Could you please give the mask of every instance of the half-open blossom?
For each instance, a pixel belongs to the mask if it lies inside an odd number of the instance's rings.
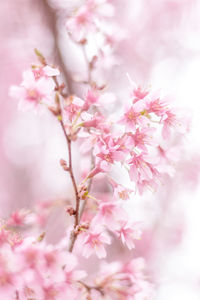
[[[34,67],[33,66],[32,71],[34,75],[36,80],[42,77],[46,77],[46,78],[54,76],[56,76],[60,75],[60,71],[58,69],[50,67],[51,66],[45,65],[47,66]]]
[[[169,99],[167,98],[161,98],[159,94],[155,93],[157,94],[154,94],[150,97],[147,99],[146,104],[146,109],[148,113],[153,113],[158,116],[163,116],[165,113],[169,108]]]
[[[178,117],[177,113],[175,109],[171,109],[167,111],[166,112],[162,117],[161,121],[163,124],[162,134],[164,139],[168,139],[170,137],[173,127],[177,131],[181,133],[186,133],[187,123],[188,120],[183,118]]]
[[[100,173],[105,173],[110,171],[110,164],[109,164],[105,161],[100,161],[89,173],[87,176],[89,178],[91,178]]]
[[[93,105],[99,107],[107,108],[108,106],[116,101],[116,98],[114,94],[110,93],[100,93],[99,91],[92,89],[94,90],[88,90],[88,91],[85,98],[85,102],[83,108],[83,110],[87,110]]]
[[[116,228],[117,225],[118,227],[118,220],[123,218],[126,219],[127,217],[127,215],[123,208],[119,205],[120,203],[116,201],[101,201],[99,204],[98,208],[98,212],[94,220],[97,224],[104,224],[109,228],[107,229],[112,229]]]
[[[126,200],[130,198],[130,194],[133,193],[133,190],[127,188],[116,182],[111,178],[109,178],[109,182],[112,186],[114,192],[113,194],[114,198],[118,199],[119,197],[119,199]]]
[[[143,87],[137,86],[135,84],[135,86],[132,93],[133,99],[133,103],[134,103],[140,100],[145,98],[149,93],[149,91],[144,89],[141,88]]]
[[[65,99],[64,106],[64,112],[67,117],[70,121],[71,122],[77,117],[79,117],[79,113],[81,112],[83,103],[84,103],[83,100],[75,96],[71,95],[69,97]]]
[[[96,113],[89,118],[91,119],[85,120],[80,124],[85,128],[87,128],[91,127],[96,128],[101,130],[101,129],[103,130],[104,125],[105,121],[105,117],[102,115],[98,113]],[[105,125],[106,127],[106,124]]]
[[[132,224],[126,221],[121,221],[119,224],[119,228],[115,231],[117,235],[121,240],[123,244],[125,244],[128,248],[130,250],[134,248],[135,248],[135,246],[134,242],[136,239],[140,239],[142,233],[138,223]]]
[[[127,161],[130,166],[130,172],[129,172],[131,180],[137,181],[140,175],[143,179],[153,179],[152,166],[149,161],[150,157],[142,153],[138,154],[137,154],[133,152],[132,155],[131,159],[130,159]]]
[[[142,195],[144,191],[149,190],[152,192],[155,192],[158,186],[158,182],[157,178],[149,179],[143,179],[140,175],[136,184],[136,189],[138,190],[140,195]]]

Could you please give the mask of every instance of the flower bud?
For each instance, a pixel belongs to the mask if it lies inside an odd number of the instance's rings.
[[[64,159],[60,159],[60,164],[62,167],[64,171],[69,171],[69,166],[68,168],[67,163]]]
[[[61,109],[51,106],[49,108],[48,106],[49,112],[50,110],[53,114],[53,115],[57,116],[60,115],[61,111],[59,110]]]
[[[72,206],[68,206],[66,209],[66,212],[71,216],[76,214],[76,212]]]

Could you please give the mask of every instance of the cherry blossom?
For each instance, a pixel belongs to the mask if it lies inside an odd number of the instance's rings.
[[[98,223],[99,224],[104,224],[110,229],[114,229],[118,224],[118,220],[121,218],[126,218],[126,212],[122,209],[124,208],[120,207],[119,203],[112,201],[103,201],[99,204],[98,211],[98,212],[95,218],[94,217],[94,222]]]
[[[142,238],[141,237],[141,235],[142,233],[137,223],[132,225],[125,221],[121,221],[119,227],[116,231],[117,235],[121,240],[123,244],[127,245],[128,249],[130,250],[134,248],[135,248],[134,241],[134,240]]]
[[[112,178],[109,178],[109,181],[112,186],[114,192],[113,194],[114,198],[118,199],[119,198],[123,200],[126,200],[130,198],[130,194],[133,193],[133,190],[126,188],[120,184],[116,183]]]
[[[113,242],[120,240],[125,256],[127,251],[135,248],[136,240],[142,239],[141,222],[135,221],[135,217],[127,209],[129,202],[134,204],[138,192],[142,194],[148,189],[154,192],[168,176],[173,176],[179,157],[178,145],[165,144],[179,132],[186,133],[187,121],[174,106],[170,98],[148,88],[138,85],[128,76],[129,82],[118,94],[117,88],[110,87],[107,76],[113,65],[117,64],[121,71],[120,61],[115,54],[115,48],[123,35],[119,26],[113,20],[115,5],[113,0],[86,0],[68,14],[64,13],[68,37],[71,43],[81,51],[87,71],[83,78],[66,67],[59,52],[59,66],[49,65],[45,57],[37,50],[35,51],[39,64],[32,64],[29,70],[23,72],[23,80],[20,86],[11,86],[10,95],[19,101],[19,108],[23,110],[30,109],[35,110],[44,109],[60,128],[66,143],[65,156],[58,163],[70,184],[64,198],[40,202],[29,209],[18,209],[2,222],[0,229],[0,294],[4,299],[21,300],[40,299],[59,300],[66,299],[96,300],[107,299],[140,300],[153,299],[154,288],[145,272],[145,263],[143,258],[133,259],[131,250],[129,262],[125,262],[119,257],[118,261],[110,263],[106,262],[107,254],[111,255]],[[52,244],[48,240],[49,221],[51,212],[58,208],[64,213],[66,229],[59,241]],[[98,262],[92,272],[93,260]],[[55,47],[59,48],[55,38]],[[127,93],[131,88],[131,94]]]
[[[34,74],[31,70],[28,70],[23,73],[23,81],[20,86],[21,87],[13,86],[12,86],[10,91],[10,95],[19,100],[19,104],[20,108],[24,110],[28,109],[37,108],[39,104],[43,103],[49,103],[51,100],[53,90],[54,92],[54,87],[55,87],[54,83],[51,79],[47,79],[43,77],[40,78],[36,80]]]
[[[149,122],[147,118],[143,115],[144,107],[145,109],[144,103],[142,103],[139,101],[129,108],[126,111],[123,118],[120,121],[120,123],[126,125],[126,128],[135,131],[136,129],[136,125],[147,126],[148,122]]]
[[[106,244],[110,244],[111,242],[110,238],[106,232],[102,230],[103,229],[98,226],[94,226],[86,232],[80,234],[82,242],[82,255],[88,258],[94,253],[96,254],[98,258],[102,258],[106,257],[105,243]]]

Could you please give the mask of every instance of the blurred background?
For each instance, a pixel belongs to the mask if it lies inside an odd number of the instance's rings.
[[[136,255],[143,255],[146,259],[150,274],[158,288],[156,299],[161,300],[193,300],[200,299],[200,189],[199,185],[200,165],[200,140],[199,136],[200,102],[200,2],[196,0],[118,0],[112,1],[115,7],[115,20],[125,32],[124,38],[120,40],[116,48],[116,57],[120,63],[112,67],[107,75],[111,88],[116,90],[120,96],[128,83],[126,75],[127,71],[136,83],[155,89],[162,89],[167,94],[173,95],[175,105],[185,109],[192,119],[190,134],[184,138],[184,149],[173,180],[168,179],[159,191],[135,198],[132,202],[133,212],[137,219],[144,220],[145,228],[142,240],[138,243]],[[22,207],[30,208],[40,201],[52,201],[69,197],[73,189],[59,165],[60,158],[65,158],[66,154],[65,140],[55,119],[47,113],[37,117],[33,112],[18,112],[17,102],[9,97],[9,87],[14,84],[20,84],[23,70],[28,69],[31,63],[37,63],[33,48],[38,48],[45,56],[49,62],[55,64],[59,62],[58,55],[55,51],[55,43],[59,47],[63,64],[69,71],[81,69],[84,74],[85,66],[82,57],[69,41],[65,25],[66,20],[76,6],[84,1],[57,0],[53,1],[32,0],[0,1],[0,35],[1,39],[0,58],[1,71],[0,76],[0,167],[0,217],[6,217],[13,211]],[[58,232],[57,228],[64,227],[65,213],[60,209],[60,217],[53,213],[50,218],[47,238],[55,242],[62,236],[62,230]],[[74,163],[76,170],[80,162],[75,159]],[[75,158],[80,154],[75,149]]]

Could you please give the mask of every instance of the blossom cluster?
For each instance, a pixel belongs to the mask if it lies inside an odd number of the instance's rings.
[[[79,270],[78,262],[75,255],[67,251],[65,239],[55,246],[46,244],[42,235],[37,238],[29,237],[23,237],[18,233],[13,231],[6,222],[1,224],[0,235],[0,295],[6,299],[20,299],[24,300],[33,299],[47,299],[51,300],[58,299],[93,299],[104,299],[105,294],[109,300],[117,296],[117,299],[132,299],[133,296],[139,299],[153,294],[152,286],[146,280],[143,273],[144,265],[144,261],[140,258],[134,259],[127,264],[123,264],[118,262],[110,264],[103,263],[99,272],[90,284],[81,281],[87,277],[87,273],[83,270]]]
[[[106,85],[109,72],[113,66],[119,65],[121,59],[116,55],[115,50],[118,44],[127,36],[127,32],[119,26],[119,25],[115,20],[115,6],[112,0],[87,0],[78,8],[74,10],[67,20],[65,25],[68,33],[69,39],[78,46],[83,49],[83,54],[88,62],[88,79],[83,79],[84,75],[76,73],[72,76],[74,80],[79,82],[81,81],[102,87]]]
[[[0,286],[6,298],[20,300],[37,299],[94,299],[109,299],[140,300],[151,299],[153,295],[152,285],[146,280],[143,269],[144,263],[142,259],[134,259],[127,263],[118,262],[110,263],[102,262],[100,272],[91,279],[85,271],[79,270],[79,256],[88,259],[94,254],[100,260],[106,258],[108,247],[116,239],[130,250],[135,249],[135,240],[142,238],[141,222],[132,220],[123,203],[131,201],[137,191],[141,195],[148,189],[154,192],[167,176],[173,176],[175,163],[178,158],[169,142],[174,133],[186,133],[188,126],[180,112],[171,105],[171,99],[160,92],[137,86],[128,75],[129,83],[122,98],[112,91],[108,91],[107,85],[101,84],[96,79],[99,69],[97,61],[101,63],[107,52],[107,47],[112,48],[115,42],[102,26],[103,22],[114,14],[114,5],[108,0],[87,0],[67,21],[66,26],[72,41],[82,47],[88,70],[88,79],[79,81],[85,88],[81,95],[72,89],[67,79],[62,83],[62,69],[48,64],[44,56],[37,50],[35,51],[39,62],[23,73],[23,80],[20,86],[11,86],[10,95],[19,100],[20,110],[32,109],[37,112],[46,110],[55,117],[60,125],[67,143],[68,155],[67,159],[60,159],[60,165],[69,176],[73,187],[74,199],[68,206],[64,200],[62,206],[71,222],[66,235],[56,246],[46,244],[44,234],[38,238],[17,235],[21,226],[38,226],[39,231],[43,226],[53,205],[48,203],[30,211],[20,210],[14,213],[1,227],[0,244]],[[72,144],[77,145],[83,158],[91,162],[84,165],[84,172],[80,172],[79,177],[75,175],[73,161]],[[91,42],[90,36],[101,34],[104,47],[98,46],[95,53],[90,58],[88,47]],[[114,169],[127,173],[129,183],[125,187],[114,174]],[[98,189],[98,181],[108,189],[108,193],[100,193]],[[77,78],[70,74],[70,81],[77,83]],[[116,114],[112,111],[114,106]]]
[[[69,152],[69,163],[61,158],[60,163],[63,169],[70,174],[75,189],[76,199],[76,209],[71,204],[65,208],[68,215],[75,218],[74,228],[70,228],[71,235],[65,242],[65,250],[56,246],[46,245],[42,242],[36,242],[31,238],[25,238],[16,243],[7,243],[10,238],[8,231],[2,230],[2,234],[7,244],[2,246],[2,251],[6,251],[18,261],[23,259],[24,267],[22,263],[19,270],[11,269],[11,274],[7,274],[10,267],[2,263],[2,271],[6,279],[1,282],[4,287],[12,285],[18,299],[27,299],[16,286],[23,286],[22,290],[33,294],[36,299],[45,299],[47,293],[56,299],[62,299],[69,292],[72,299],[76,299],[77,295],[87,293],[99,299],[105,294],[108,295],[117,292],[118,297],[123,294],[124,299],[137,299],[133,294],[139,292],[145,293],[147,282],[139,277],[139,283],[133,284],[132,275],[119,271],[115,271],[113,275],[107,275],[95,287],[89,287],[84,283],[80,284],[80,273],[71,269],[71,261],[75,260],[76,255],[82,255],[87,259],[94,253],[99,259],[106,258],[106,246],[112,243],[110,232],[131,250],[135,247],[134,240],[141,238],[140,222],[132,222],[123,206],[124,201],[128,201],[138,189],[141,194],[148,187],[156,189],[164,175],[173,173],[169,167],[170,162],[168,152],[162,146],[165,140],[169,139],[173,130],[185,130],[184,124],[170,105],[168,98],[162,97],[159,93],[141,89],[131,82],[132,88],[127,107],[122,107],[114,119],[110,118],[106,109],[109,104],[117,103],[117,96],[94,87],[89,87],[82,99],[73,94],[65,95],[64,84],[60,82],[58,69],[46,65],[45,59],[41,60],[45,63],[24,73],[24,80],[20,87],[13,87],[11,92],[16,91],[15,97],[20,95],[20,103],[25,103],[25,107],[36,108],[45,107],[58,119],[67,138],[69,150],[71,142],[80,144],[84,156],[92,156],[93,164],[78,185],[73,173],[71,157],[71,152]],[[103,180],[109,184],[112,190],[109,197],[99,197],[98,192],[91,193],[90,188],[93,180],[101,174]],[[112,176],[112,169],[118,164],[128,172],[133,188],[128,188],[117,182]],[[7,227],[23,225],[28,215],[30,222],[31,216],[23,212],[15,212],[6,223]],[[29,271],[30,282],[24,282],[24,275],[18,277],[23,281],[13,285],[15,275],[28,271]],[[41,82],[52,87],[48,92],[51,98],[48,97],[40,86]],[[31,260],[24,260],[27,251],[27,257],[31,251]],[[32,213],[32,217],[38,223],[37,213]],[[69,246],[71,238],[71,246],[66,250],[66,241]],[[51,278],[54,273],[58,271],[58,276]],[[50,255],[50,263],[46,261]],[[130,285],[130,290],[126,288]],[[108,276],[109,280],[104,279]]]

